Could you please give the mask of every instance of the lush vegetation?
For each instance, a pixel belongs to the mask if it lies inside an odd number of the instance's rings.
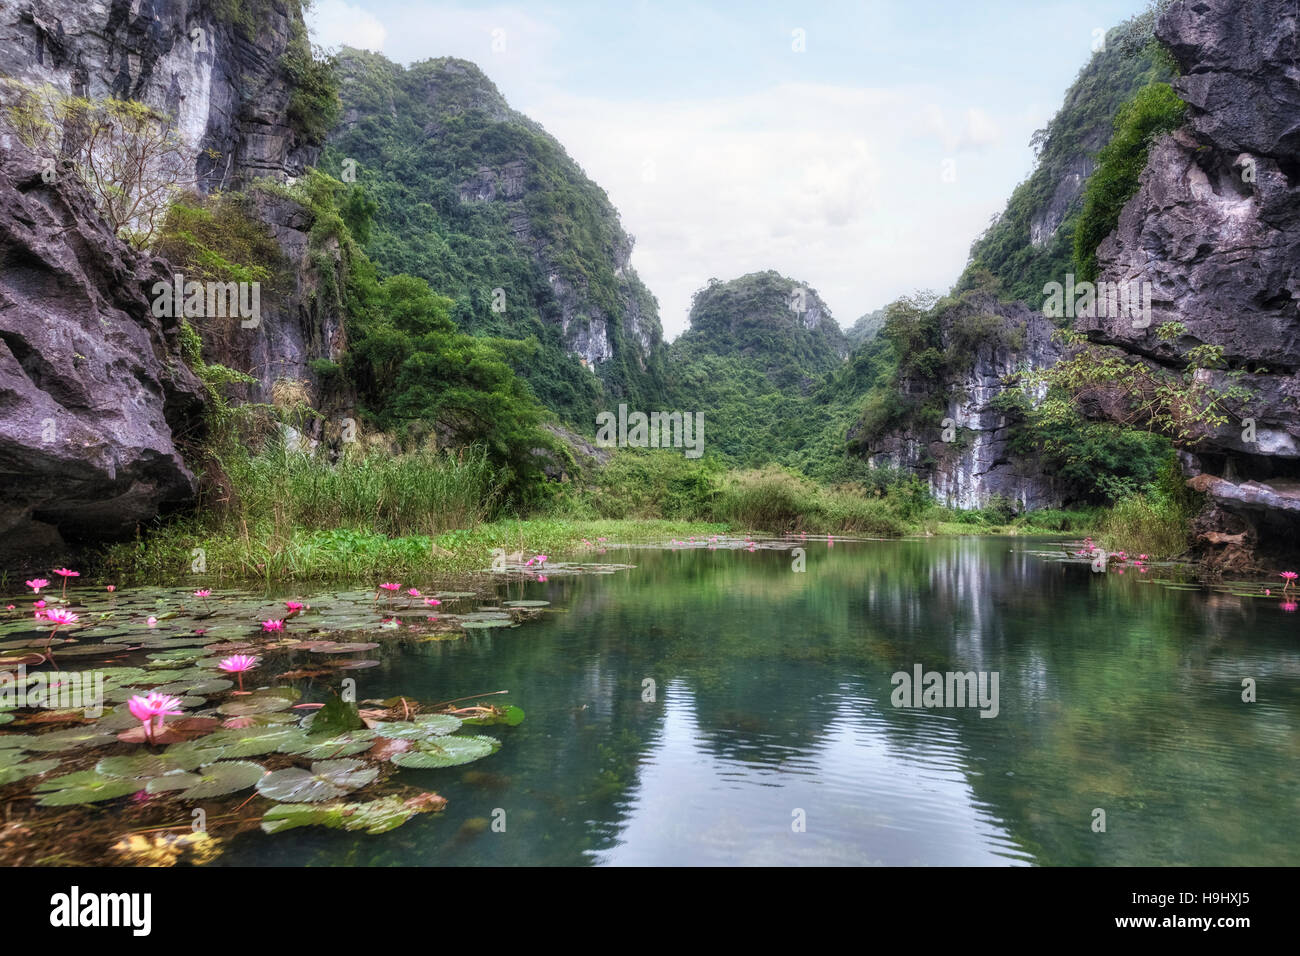
[[[972,246],[970,264],[959,287],[970,286],[979,272],[985,271],[1000,281],[1003,296],[1036,305],[1041,304],[1045,283],[1064,282],[1065,274],[1074,270],[1076,236],[1084,199],[1072,184],[1090,173],[1098,153],[1110,138],[1118,111],[1140,90],[1167,81],[1173,74],[1173,63],[1153,37],[1155,7],[1108,32],[1104,49],[1097,51],[1067,92],[1063,105],[1046,127],[1035,133],[1032,143],[1038,156],[1034,171],[1013,193],[1005,209]]]
[[[507,358],[541,402],[569,424],[591,431],[597,409],[617,399],[648,408],[662,397],[660,337],[655,300],[630,268],[618,269],[632,247],[608,198],[540,127],[509,108],[489,80],[471,63],[451,59],[429,60],[405,69],[377,55],[345,48],[338,60],[342,99],[358,118],[335,131],[321,165],[339,177],[357,179],[353,202],[372,204],[372,224],[364,238],[365,250],[382,274],[417,275],[450,301],[449,316],[459,329],[469,334],[529,341],[532,348]],[[615,356],[588,369],[566,348],[562,319],[566,309],[579,326],[603,321]],[[639,364],[635,325],[648,337],[644,368]]]
[[[1076,272],[1081,279],[1091,281],[1096,279],[1098,271],[1096,252],[1098,245],[1114,230],[1123,207],[1139,188],[1139,178],[1146,165],[1149,145],[1156,136],[1181,126],[1186,106],[1167,83],[1153,83],[1142,90],[1119,110],[1115,120],[1115,133],[1109,143],[1098,153],[1096,169],[1090,178],[1085,191],[1083,209],[1077,224],[1073,241],[1073,254]]]

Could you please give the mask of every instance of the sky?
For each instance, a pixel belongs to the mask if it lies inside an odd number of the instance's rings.
[[[917,290],[946,291],[961,273],[972,245],[1034,165],[1029,137],[1048,122],[1105,31],[1145,8],[1147,0],[791,0],[460,3],[437,0],[316,0],[307,17],[315,42],[330,49],[344,44],[374,50],[404,64],[451,55],[476,62],[513,107],[543,125],[609,196],[636,242],[631,263],[658,300],[665,333],[671,339],[687,327],[691,296],[708,282],[771,268],[818,291],[841,326]]]

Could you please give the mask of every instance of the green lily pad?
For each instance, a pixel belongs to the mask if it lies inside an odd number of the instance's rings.
[[[452,715],[435,714],[418,716],[414,721],[377,722],[372,728],[378,736],[390,739],[421,740],[451,734],[460,728],[462,720]]]
[[[493,707],[494,714],[467,718],[463,718],[464,724],[481,726],[496,725],[516,726],[524,720],[525,715],[522,709],[514,705],[506,705],[502,707]]]
[[[202,766],[197,773],[199,780],[192,783],[179,797],[183,800],[197,800],[226,795],[247,789],[259,783],[265,774],[265,768],[255,763],[244,761],[222,761]]]
[[[300,734],[300,739],[285,742],[277,749],[282,753],[304,756],[314,760],[328,759],[351,756],[369,750],[376,735],[374,730],[362,729],[350,731],[331,737],[308,737]]]
[[[0,760],[0,786],[16,782],[24,778],[47,772],[57,767],[62,761],[58,758],[42,760],[6,763]],[[16,754],[16,751],[0,751],[0,754]]]
[[[506,628],[519,626],[510,619],[494,619],[492,620],[468,620],[459,622],[462,628],[469,629]]]
[[[263,796],[280,802],[297,803],[319,802],[342,796],[373,781],[378,774],[378,769],[366,766],[362,761],[346,760],[315,761],[310,771],[299,768],[293,768],[272,772],[257,782],[258,791]]]
[[[140,753],[131,755],[107,757],[102,759],[96,764],[95,770],[99,775],[124,778],[147,778],[157,777],[176,771],[187,771],[199,766],[198,761],[181,755]]]
[[[486,736],[450,736],[416,742],[411,749],[393,755],[390,762],[401,767],[417,769],[444,768],[468,763],[489,755],[499,749],[499,741]]]
[[[541,600],[519,600],[517,601],[511,601],[503,602],[503,607],[522,608],[532,608],[549,606],[552,602]]]
[[[25,749],[41,752],[59,751],[107,745],[116,742],[116,737],[104,733],[96,724],[32,736],[25,745]]]
[[[322,707],[302,722],[312,735],[333,736],[350,731],[364,729],[366,725],[360,715],[356,704],[345,701],[340,697],[335,696],[328,699]]]
[[[222,758],[233,758],[257,756],[278,751],[284,746],[303,742],[307,738],[302,730],[293,725],[272,725],[238,729],[228,729],[215,732],[207,738],[207,743],[221,748]]]
[[[261,827],[266,833],[275,833],[303,826],[317,825],[337,829],[375,834],[386,832],[400,826],[416,814],[441,809],[445,802],[432,793],[406,800],[396,796],[386,796],[365,803],[281,804],[274,807],[263,816]]]
[[[301,692],[291,687],[259,691],[247,697],[236,697],[224,702],[217,708],[219,713],[231,716],[247,716],[275,712],[289,709],[301,696]]]
[[[65,806],[108,800],[137,792],[144,787],[143,781],[135,779],[126,779],[102,775],[92,771],[81,771],[61,776],[38,784],[34,789],[45,794],[37,803],[41,806]]]

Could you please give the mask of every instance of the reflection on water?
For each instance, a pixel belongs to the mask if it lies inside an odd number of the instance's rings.
[[[812,864],[979,865],[1300,864],[1293,834],[1300,783],[1300,645],[1296,618],[1271,601],[1164,588],[1136,576],[1101,575],[1025,553],[1025,539],[938,539],[900,542],[807,542],[807,572],[794,573],[789,555],[778,551],[610,551],[607,559],[639,565],[618,575],[553,579],[510,594],[553,601],[553,613],[517,629],[477,632],[461,641],[392,646],[380,667],[357,673],[359,696],[379,699],[399,692],[434,701],[501,689],[528,713],[522,726],[499,729],[503,750],[470,767],[402,773],[449,798],[449,809],[379,837],[303,829],[280,837],[238,836],[220,864]],[[892,707],[890,676],[920,664],[927,670],[998,672],[1001,712],[984,720],[977,709],[905,709]],[[1242,678],[1257,680],[1258,702],[1242,703]],[[1092,831],[1095,808],[1106,810],[1106,832]]]

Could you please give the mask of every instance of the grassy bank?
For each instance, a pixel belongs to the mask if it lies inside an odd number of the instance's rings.
[[[877,486],[824,486],[784,470],[730,471],[668,453],[622,453],[584,480],[553,484],[549,499],[520,516],[505,502],[498,474],[480,452],[355,455],[334,464],[273,445],[254,455],[239,446],[213,461],[205,499],[195,513],[153,527],[136,540],[108,547],[95,563],[99,575],[118,583],[170,583],[196,574],[230,580],[291,581],[366,581],[463,575],[489,568],[494,552],[568,554],[596,551],[602,538],[611,543],[708,536],[721,533],[825,533],[887,537],[915,534],[1097,534],[1107,516],[1101,510],[1017,513],[1006,503],[962,513],[936,505],[920,482],[892,480]]]

